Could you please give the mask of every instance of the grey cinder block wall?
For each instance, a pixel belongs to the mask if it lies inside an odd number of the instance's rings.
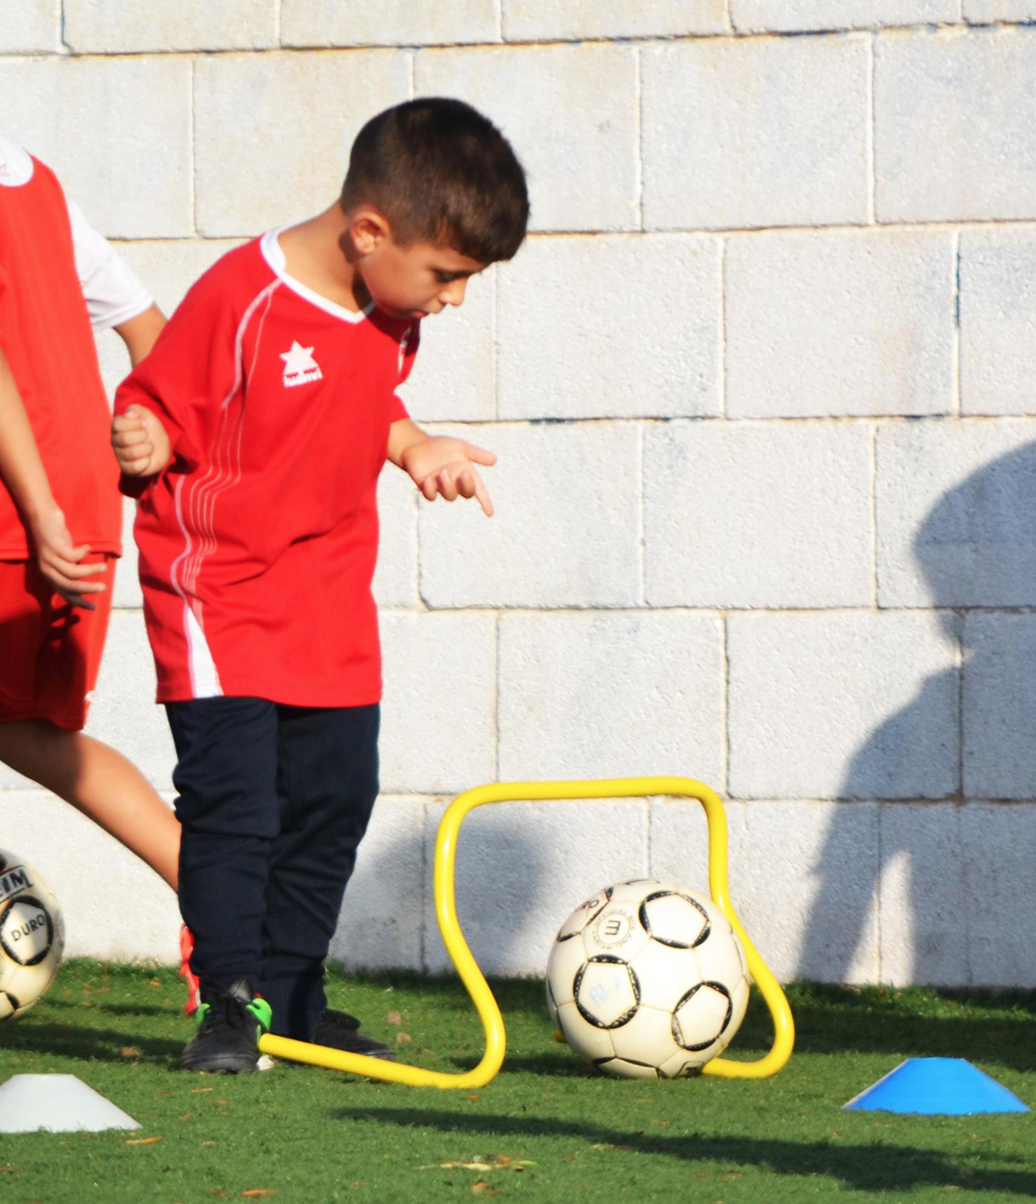
[[[356,128],[377,109],[418,94],[456,94],[484,108],[510,136],[530,171],[534,232],[517,259],[473,281],[465,308],[428,322],[408,399],[415,419],[495,448],[500,465],[488,474],[499,515],[489,523],[471,506],[426,505],[391,467],[382,479],[383,546],[376,582],[386,655],[382,797],[348,897],[334,953],[353,966],[447,967],[430,902],[431,852],[438,818],[451,795],[487,780],[677,773],[705,779],[729,799],[732,891],[747,928],[782,979],[1036,985],[1036,100],[1036,4],[1031,0],[185,0],[5,0],[0,17],[0,125],[53,165],[94,223],[118,243],[167,309],[222,252],[273,225],[307,217],[335,197]],[[459,908],[476,953],[493,972],[540,972],[556,925],[582,897],[608,881],[654,873],[705,885],[705,825],[692,804],[661,800],[513,805],[479,811],[466,824],[459,855]],[[149,873],[60,803],[2,773],[2,842],[36,860],[64,902],[73,953],[175,959],[176,904]],[[172,746],[158,709],[129,548],[91,730],[130,754],[169,797]],[[108,385],[126,370],[116,339],[101,338]]]

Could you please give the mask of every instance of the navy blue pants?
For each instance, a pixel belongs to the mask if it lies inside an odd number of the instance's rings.
[[[344,891],[378,791],[379,705],[344,708],[301,708],[255,698],[217,697],[170,703],[166,707],[178,757],[173,779],[178,795],[175,811],[182,825],[179,892],[180,913],[196,939],[191,967],[205,985],[220,986],[243,976],[272,1006],[272,1032],[308,1041],[324,1008],[323,965],[338,919]]]

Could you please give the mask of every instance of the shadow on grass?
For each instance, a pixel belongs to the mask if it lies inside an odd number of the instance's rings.
[[[838,1181],[842,1187],[863,1191],[912,1190],[928,1187],[965,1188],[968,1192],[992,1191],[1028,1197],[1036,1196],[1036,1171],[996,1168],[962,1169],[938,1152],[921,1148],[887,1145],[808,1142],[697,1134],[668,1138],[611,1129],[556,1118],[513,1117],[485,1114],[464,1114],[406,1109],[352,1108],[337,1110],[333,1115],[343,1121],[369,1120],[385,1125],[477,1135],[483,1144],[487,1133],[526,1138],[572,1137],[596,1146],[602,1144],[630,1152],[676,1159],[695,1164],[710,1163],[752,1166],[770,1173],[803,1176],[824,1176]]]
[[[90,1011],[122,1016],[160,1016],[169,1017],[177,1014],[177,1010],[169,1006],[141,1003],[106,1003],[98,1002],[96,996],[90,1002]],[[82,1011],[84,1004],[80,1001],[58,999],[54,1000],[48,999],[46,1006],[48,1011],[57,1010]]]
[[[893,989],[876,987],[850,988],[796,984],[787,989],[797,1028],[796,1052],[831,1054],[847,1052],[884,1053],[899,1057],[963,1057],[971,1061],[1023,1071],[1036,1068],[1036,994],[1029,992],[966,991],[928,988]],[[756,1043],[768,1032],[766,1007],[757,997],[735,1044],[739,1047]]]
[[[120,1051],[129,1046],[140,1052],[140,1061],[160,1066],[176,1066],[185,1041],[143,1037],[138,1033],[125,1030],[102,1029],[61,1023],[20,1023],[5,1027],[3,1034],[3,1049],[5,1053],[38,1053],[87,1061],[105,1061],[125,1064],[130,1059]]]
[[[898,1057],[960,1057],[1022,1071],[1036,1068],[1036,993],[1029,991],[968,990],[937,988],[842,987],[797,982],[786,989],[796,1022],[796,1053],[832,1054],[850,1052],[887,1054]],[[732,1057],[756,1058],[770,1048],[773,1028],[765,1003],[754,987],[748,1014],[729,1051]],[[507,980],[492,983],[506,1021],[523,1013],[547,1018],[542,984],[535,980]],[[562,1074],[546,1056],[530,1059],[527,1068]],[[508,1059],[508,1066],[517,1067],[520,1061]]]
[[[955,1057],[982,1064],[994,1072],[998,1068],[1027,1072],[1036,1067],[1036,992],[921,988],[844,987],[801,983],[788,986],[787,992],[796,1023],[796,1053],[831,1055],[850,1053],[886,1055],[897,1062],[907,1057]],[[544,1038],[539,1050],[528,1049],[529,1031],[527,1027],[519,1043],[525,1047],[508,1053],[503,1073],[528,1071],[555,1077],[597,1077],[553,1041],[541,982],[523,979],[491,982],[510,1034],[522,1021],[534,1023]],[[735,1060],[755,1060],[771,1048],[772,1024],[763,998],[753,989],[752,1003],[727,1055]],[[431,1000],[457,1010],[474,1009],[459,983],[451,979],[415,980],[410,985],[417,994],[431,986]],[[480,1054],[453,1056],[451,1062],[459,1070],[469,1070],[478,1063]]]

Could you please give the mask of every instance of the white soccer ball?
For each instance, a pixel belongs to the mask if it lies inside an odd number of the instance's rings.
[[[551,952],[547,969],[547,998],[556,1024],[573,1050],[601,1071],[621,1077],[672,1078],[693,1075],[727,1047],[743,1020],[749,997],[747,965],[742,946],[725,915],[708,896],[668,880],[647,879],[622,883],[605,889],[576,909],[562,925]]]
[[[64,946],[64,929],[62,917],[57,901],[38,872],[10,851],[0,850],[0,1021],[14,1019],[29,1009],[48,989],[55,977],[62,958]]]

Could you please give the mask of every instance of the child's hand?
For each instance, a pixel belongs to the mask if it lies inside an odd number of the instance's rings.
[[[142,406],[133,405],[126,410],[125,414],[113,420],[111,442],[122,473],[128,476],[145,477],[154,475],[162,471],[172,459],[172,449],[170,440],[162,423],[152,411]]]
[[[31,523],[31,532],[40,571],[62,597],[71,604],[91,611],[95,607],[83,595],[103,592],[107,587],[102,582],[88,582],[86,578],[105,571],[106,565],[102,563],[83,565],[79,563],[90,551],[89,545],[74,546],[62,512],[56,506],[37,517]]]
[[[429,436],[410,446],[402,455],[402,466],[410,475],[426,499],[433,502],[438,494],[451,502],[458,497],[477,498],[486,516],[493,516],[494,510],[488,492],[474,464],[491,466],[497,462],[495,454],[459,439],[445,436]]]

